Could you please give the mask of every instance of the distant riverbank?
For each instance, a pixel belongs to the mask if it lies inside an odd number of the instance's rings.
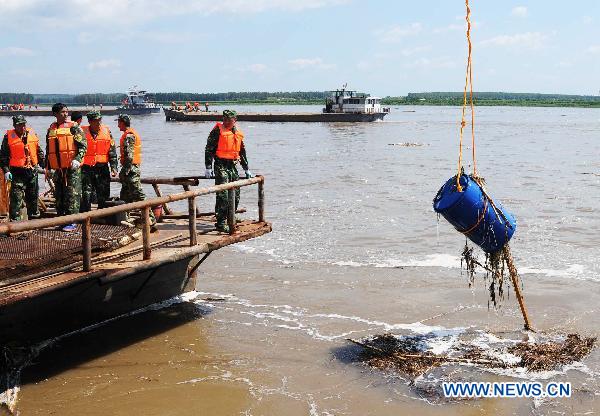
[[[325,99],[331,94],[327,91],[296,92],[243,92],[211,93],[159,92],[151,94],[156,102],[169,107],[173,101],[178,104],[193,103],[198,103],[202,106],[207,102],[209,106],[220,105],[324,105]],[[600,96],[585,95],[493,92],[474,92],[474,105],[479,106],[559,107],[566,107],[595,108],[600,107]],[[113,93],[108,94],[102,93],[73,95],[65,94],[32,94],[0,93],[0,103],[20,104],[38,106],[51,105],[56,102],[63,102],[72,107],[76,106],[89,107],[93,105],[116,106],[125,98],[125,94]],[[463,102],[463,91],[459,92],[433,92],[409,93],[405,96],[386,96],[382,98],[382,105],[415,105],[448,106],[461,106]]]

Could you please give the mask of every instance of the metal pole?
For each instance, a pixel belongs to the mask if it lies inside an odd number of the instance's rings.
[[[235,233],[235,228],[236,224],[235,217],[235,188],[233,188],[228,191],[228,218],[229,234],[232,235]]]
[[[92,248],[91,233],[91,218],[86,218],[82,225],[82,235],[83,257],[83,271],[87,272],[91,270],[91,252]]]
[[[150,209],[147,205],[146,207],[142,208],[142,222],[143,228],[142,226],[143,246],[143,260],[147,260],[151,258],[150,233],[150,219],[149,215]]]
[[[196,222],[196,210],[195,197],[190,197],[188,200],[188,216],[189,220],[188,221],[190,237],[190,246],[194,246],[197,245]]]
[[[265,222],[265,215],[264,211],[265,207],[264,200],[265,196],[264,191],[264,177],[261,176],[262,181],[258,183],[258,206],[259,222]]]
[[[526,307],[523,295],[522,296],[517,270],[514,264],[513,258],[508,244],[506,244],[503,249],[503,255],[508,267],[512,282],[516,295],[523,317],[525,323],[523,327],[527,330],[533,330],[531,326]]]

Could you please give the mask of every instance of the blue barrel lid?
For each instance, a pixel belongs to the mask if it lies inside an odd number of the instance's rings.
[[[433,201],[433,206],[435,211],[441,213],[455,204],[463,198],[466,190],[468,188],[472,181],[468,176],[463,174],[460,178],[460,183],[462,188],[462,192],[457,192],[456,179],[456,175],[451,178],[441,187]]]

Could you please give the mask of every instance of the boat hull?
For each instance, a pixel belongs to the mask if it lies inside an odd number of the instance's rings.
[[[145,307],[195,289],[196,277],[196,270],[188,277],[188,269],[197,262],[198,255],[193,255],[171,263],[166,263],[154,268],[133,272],[113,281],[108,276],[84,279],[80,278],[56,290],[49,290],[19,301],[0,307],[0,327],[3,333],[3,340],[9,340],[13,344],[21,345],[34,343],[89,326]]]
[[[383,119],[388,113],[290,113],[238,113],[237,120],[242,121],[267,122],[371,122]],[[220,112],[186,112],[177,110],[163,109],[167,121],[221,121],[223,117]]]

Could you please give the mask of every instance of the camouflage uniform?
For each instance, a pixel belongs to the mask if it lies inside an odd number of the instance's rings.
[[[26,204],[28,219],[34,218],[39,216],[38,200],[39,190],[37,165],[31,168],[9,167],[10,159],[10,150],[8,144],[8,135],[5,133],[0,150],[0,166],[5,173],[10,171],[12,175],[12,179],[9,200],[9,213],[11,221],[21,221],[21,211],[24,203]],[[38,145],[37,156],[39,162],[44,161],[44,153]]]
[[[138,164],[133,164],[135,139],[134,134],[127,134],[123,142],[121,150],[121,169],[119,173],[119,177],[121,184],[120,199],[128,203],[138,201],[142,201],[146,199],[145,194],[141,185],[141,170]],[[150,211],[150,220],[153,225],[156,221],[152,209]],[[119,119],[125,116],[128,121],[129,120],[128,116],[119,115]]]
[[[211,169],[214,161],[214,165],[215,185],[218,185],[239,180],[239,176],[237,168],[237,161],[218,158],[216,154],[220,132],[219,127],[215,126],[208,136],[207,143],[205,149],[205,165],[207,169]],[[229,205],[228,198],[228,191],[221,191],[216,193],[215,213],[217,222],[217,228],[222,227],[227,223],[228,209]],[[241,147],[239,154],[239,162],[244,170],[248,172],[248,161],[243,141]],[[235,189],[235,208],[237,211],[240,197],[240,188]]]
[[[68,168],[64,169],[56,169],[53,175],[55,190],[54,194],[56,203],[56,211],[59,216],[79,213],[81,198],[81,168],[75,169]],[[77,152],[74,159],[81,163],[86,152],[87,146],[87,142],[84,132],[77,123],[70,128],[70,131],[73,136]],[[48,149],[48,137],[50,128],[46,136],[46,149]],[[50,168],[47,155],[46,156],[46,168]]]
[[[117,171],[118,166],[116,148],[112,134],[110,132],[111,145],[108,153],[109,163],[96,163],[94,166],[82,165],[82,195],[80,212],[86,212],[91,210],[91,204],[93,200],[94,192],[97,196],[98,208],[106,208],[106,202],[110,197],[110,171]],[[93,117],[101,118],[100,113],[96,111],[88,113],[88,118]]]

